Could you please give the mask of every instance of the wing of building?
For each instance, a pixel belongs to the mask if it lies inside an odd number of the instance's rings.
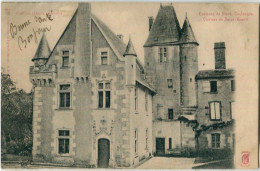
[[[216,44],[215,51],[217,55],[216,60],[219,62],[215,71],[198,71],[198,44],[187,16],[181,29],[173,5],[161,6],[156,18],[149,17],[149,28],[150,32],[147,40],[144,45],[144,65],[142,65],[135,51],[134,46],[130,38],[126,46],[122,40],[122,36],[117,36],[99,19],[91,11],[91,5],[87,3],[79,3],[78,7],[70,21],[54,47],[51,51],[44,33],[33,58],[34,66],[30,66],[30,79],[34,87],[33,114],[33,160],[57,163],[69,163],[81,166],[94,167],[134,167],[142,161],[156,155],[180,155],[195,154],[199,141],[203,142],[206,149],[214,146],[209,136],[218,136],[214,138],[215,144],[224,142],[230,133],[214,133],[202,131],[198,125],[208,126],[213,123],[225,123],[231,120],[227,105],[223,109],[217,108],[233,101],[232,91],[227,95],[231,98],[226,98],[227,92],[220,89],[231,85],[234,77],[233,71],[225,69],[225,59],[223,55],[224,44]],[[206,85],[214,86],[217,81],[218,92],[206,92],[200,87]],[[196,130],[202,132],[200,140],[196,134]],[[221,134],[219,142],[218,135],[214,134]],[[206,112],[209,108],[211,113]],[[226,146],[220,144],[221,148]]]

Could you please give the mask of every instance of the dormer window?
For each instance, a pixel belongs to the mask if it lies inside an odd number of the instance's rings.
[[[108,52],[106,51],[102,51],[101,54],[101,65],[108,65]]]
[[[109,53],[109,48],[98,48],[97,51],[97,56],[96,65],[108,65],[110,64]]]
[[[63,52],[62,50],[62,67],[68,67],[69,65],[69,51],[68,50],[64,50]]]
[[[159,51],[158,55],[159,59],[159,63],[167,62],[167,48],[165,47],[159,47],[158,51]]]

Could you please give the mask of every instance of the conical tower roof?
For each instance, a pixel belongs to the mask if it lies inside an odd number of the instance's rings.
[[[132,55],[137,56],[132,42],[131,39],[131,37],[129,37],[128,45],[127,46],[124,54],[122,55],[124,56],[128,55]]]
[[[37,59],[47,59],[49,57],[51,50],[50,52],[50,48],[48,42],[46,38],[45,33],[43,33],[42,37],[38,46],[37,50],[33,59],[31,60],[33,61]]]
[[[194,34],[192,30],[192,28],[189,22],[187,15],[186,16],[181,32],[180,42],[185,43],[194,43],[198,44]]]
[[[163,6],[161,5],[156,18],[153,24],[149,33],[149,35],[144,46],[151,46],[166,43],[171,43],[179,41],[181,29],[174,9],[172,5]]]

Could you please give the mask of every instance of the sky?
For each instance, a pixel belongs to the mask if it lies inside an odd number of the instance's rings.
[[[258,20],[258,8],[253,4],[249,5],[233,4],[226,4],[172,3],[176,12],[181,28],[186,14],[186,12],[196,38],[199,44],[198,50],[199,66],[199,70],[210,69],[214,69],[214,42],[226,42],[226,62],[227,68],[238,68],[249,67],[251,63],[254,64],[257,59],[257,53],[258,43],[256,35],[258,35],[257,18]],[[46,32],[46,36],[51,49],[52,49],[61,35],[75,11],[77,7],[78,3],[4,3],[2,6],[2,40],[1,63],[5,70],[16,83],[18,88],[23,88],[28,92],[31,88],[31,84],[29,80],[29,66],[33,65],[31,60],[34,56],[42,34],[37,35],[37,41],[33,38],[28,41],[25,49],[22,42],[18,39],[20,35],[23,40],[28,40],[28,36],[40,28],[51,30]],[[160,3],[146,3],[142,2],[128,3],[108,3],[91,3],[92,13],[94,14],[110,27],[115,34],[123,34],[125,43],[127,43],[130,34],[139,59],[143,61],[144,50],[143,46],[149,34],[148,27],[148,16],[152,16],[155,18],[160,7]],[[27,26],[19,31],[15,34],[15,27],[27,22]],[[52,11],[50,19],[43,21],[46,15]],[[237,16],[241,19],[245,19],[245,21],[237,21]],[[170,3],[164,3],[161,5],[170,5]],[[219,21],[221,17],[224,21]],[[225,18],[230,19],[226,22]],[[18,42],[20,42],[21,50]]]

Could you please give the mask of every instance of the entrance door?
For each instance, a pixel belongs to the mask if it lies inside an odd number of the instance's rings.
[[[156,155],[160,156],[165,155],[165,138],[156,138]]]
[[[98,167],[101,168],[107,168],[109,164],[110,154],[110,143],[108,139],[99,139],[98,142]]]

